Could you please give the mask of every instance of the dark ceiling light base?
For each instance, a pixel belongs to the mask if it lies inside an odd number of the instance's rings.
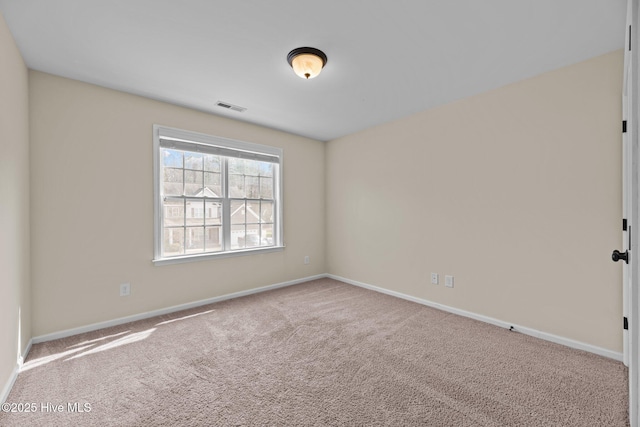
[[[308,47],[301,47],[292,50],[287,56],[287,61],[294,70],[295,73],[301,77],[307,79],[316,77],[327,63],[327,56],[319,49]]]

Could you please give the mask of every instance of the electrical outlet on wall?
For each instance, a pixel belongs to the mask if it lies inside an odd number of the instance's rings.
[[[439,277],[438,273],[431,273],[431,284],[433,284],[437,285],[439,282]]]
[[[310,258],[309,256],[305,256],[304,259],[304,264],[310,264]]]
[[[445,286],[451,288],[455,287],[454,286],[454,277],[450,275],[445,275]]]
[[[120,285],[120,296],[126,296],[130,295],[131,286],[130,283],[124,283]]]

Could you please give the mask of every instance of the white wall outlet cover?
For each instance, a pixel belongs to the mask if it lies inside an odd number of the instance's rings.
[[[310,258],[309,256],[305,256],[304,259],[304,264],[309,264],[310,262]]]
[[[439,275],[436,273],[431,273],[431,283],[437,285],[439,281]]]
[[[120,285],[120,296],[126,296],[130,295],[130,284],[128,283],[124,283]]]
[[[454,286],[454,277],[452,276],[446,275],[445,278],[445,286],[451,288],[455,287]]]

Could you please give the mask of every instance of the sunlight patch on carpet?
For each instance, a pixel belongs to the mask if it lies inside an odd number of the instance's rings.
[[[150,336],[157,328],[152,328],[147,330],[135,333],[129,335],[116,340],[110,343],[99,346],[85,352],[78,354],[67,359],[65,361],[76,359],[88,355],[116,348],[124,345],[133,343],[144,340]]]
[[[213,312],[215,310],[209,310],[203,312],[185,316],[178,318],[165,321],[156,324],[155,326],[159,326],[169,324],[174,322],[188,319],[192,318],[206,314]]]
[[[60,353],[58,353],[47,356],[29,361],[24,364],[19,372],[24,372],[32,369],[49,363],[67,356],[74,353],[84,350],[92,346],[88,345],[83,347],[73,349]]]
[[[92,344],[101,341],[116,337],[130,332],[130,330],[129,330],[118,333],[90,340],[84,341],[85,342],[75,344],[68,347],[66,348],[71,348],[80,346],[84,346],[88,344]]]

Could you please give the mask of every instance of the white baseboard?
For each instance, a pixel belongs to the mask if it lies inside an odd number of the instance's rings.
[[[35,344],[76,335],[82,333],[93,331],[153,317],[172,313],[222,301],[280,288],[327,277],[325,274],[321,274],[266,286],[233,293],[169,307],[106,321],[43,335],[35,337],[31,340]]]
[[[1,404],[5,403],[14,384],[17,378],[19,371],[19,367],[17,364],[7,382],[2,389],[0,393],[0,404]]]
[[[21,355],[18,359],[15,367],[10,377],[0,392],[0,404],[5,403],[12,388],[22,367],[23,363],[27,356],[31,348],[33,339],[30,339]]]
[[[455,308],[420,298],[415,297],[342,277],[330,274],[325,277],[327,277],[353,285],[400,298],[459,315],[508,329],[548,341],[567,346],[568,347],[585,351],[623,362],[623,354],[606,349],[581,342],[547,333],[507,322],[486,316]]]
[[[25,359],[26,359],[31,349],[33,343],[33,339],[30,339],[27,345],[18,361],[19,368],[21,369]]]

